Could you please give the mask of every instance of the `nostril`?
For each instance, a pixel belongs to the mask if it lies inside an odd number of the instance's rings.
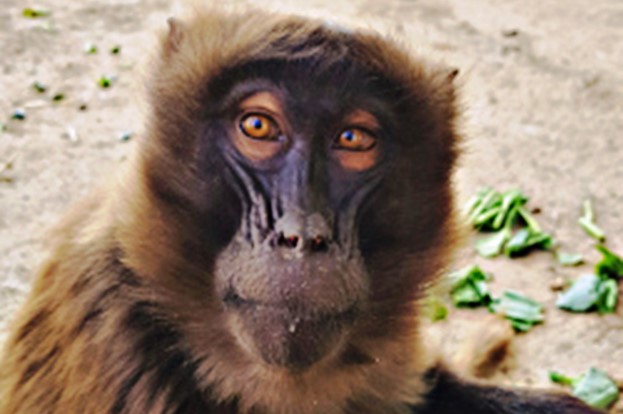
[[[312,252],[325,252],[328,250],[329,244],[326,238],[322,236],[316,236],[310,240],[310,248]]]
[[[299,241],[299,237],[295,236],[286,236],[282,233],[280,233],[278,238],[277,241],[277,245],[279,246],[286,247],[292,249],[296,248],[298,245]]]

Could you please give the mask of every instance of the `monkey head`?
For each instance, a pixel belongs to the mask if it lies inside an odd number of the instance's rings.
[[[202,26],[173,21],[154,64],[158,66],[149,82],[151,108],[145,142],[140,143],[138,161],[144,174],[145,199],[149,200],[155,222],[167,222],[167,232],[141,230],[147,245],[157,239],[184,259],[164,284],[184,301],[196,314],[186,316],[195,333],[202,330],[201,311],[208,308],[226,324],[224,336],[232,338],[231,346],[257,362],[296,373],[328,360],[346,363],[375,358],[367,353],[365,343],[411,335],[414,309],[427,282],[438,273],[446,257],[452,229],[451,171],[456,155],[452,74],[447,71],[427,68],[413,61],[400,47],[376,34],[341,31],[317,21],[293,18],[284,21],[265,14],[249,13],[225,20],[203,15]],[[157,273],[166,267],[164,255],[149,261],[162,264]]]

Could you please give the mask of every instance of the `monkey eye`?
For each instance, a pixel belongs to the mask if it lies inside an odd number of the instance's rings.
[[[248,114],[241,119],[239,125],[240,130],[243,134],[252,139],[266,141],[276,141],[279,139],[280,133],[279,129],[274,121],[266,115],[258,114]]]
[[[368,151],[374,148],[377,142],[376,138],[369,132],[360,128],[349,128],[340,133],[334,142],[333,148],[342,150],[363,152]]]

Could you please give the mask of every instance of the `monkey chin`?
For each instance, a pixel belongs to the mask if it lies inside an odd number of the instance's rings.
[[[293,373],[301,373],[324,360],[338,356],[343,349],[358,313],[357,306],[353,305],[341,312],[329,313],[313,313],[297,310],[295,306],[276,304],[265,304],[243,299],[239,297],[229,297],[224,300],[231,322],[232,332],[242,347],[249,353],[274,368],[281,368]]]

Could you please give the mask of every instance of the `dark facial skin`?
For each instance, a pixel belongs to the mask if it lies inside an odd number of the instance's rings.
[[[371,281],[359,250],[358,213],[362,204],[378,186],[391,146],[388,137],[391,128],[384,116],[391,106],[386,97],[374,92],[362,72],[346,88],[339,73],[334,79],[327,73],[322,80],[299,68],[281,68],[281,77],[254,77],[236,84],[225,96],[220,127],[227,132],[219,143],[231,172],[230,181],[242,199],[242,217],[239,230],[217,261],[216,288],[241,346],[269,363],[293,369],[303,369],[330,354],[339,352],[353,326],[367,305]],[[318,86],[312,88],[302,87],[305,83]],[[300,77],[310,76],[304,83]]]

